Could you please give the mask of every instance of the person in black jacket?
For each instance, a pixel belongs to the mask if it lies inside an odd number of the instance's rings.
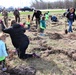
[[[40,10],[34,10],[34,13],[32,17],[32,22],[34,17],[36,18],[36,28],[37,30],[39,23],[40,25],[40,20],[42,13]]]
[[[69,13],[67,15],[69,27],[68,32],[73,32],[72,29],[72,25],[75,19],[75,9],[74,8],[70,8],[69,11]]]
[[[28,38],[24,33],[26,31],[25,28],[23,28],[19,23],[18,25],[14,19],[11,23],[11,27],[9,28],[5,28],[5,27],[2,21],[0,22],[2,26],[2,31],[9,34],[11,38],[13,46],[16,48],[18,52],[18,56],[20,59],[24,59],[35,56],[37,57],[37,55],[35,53],[31,54],[25,54],[25,52],[28,47],[29,43],[29,39]]]
[[[16,8],[14,12],[15,13],[13,13],[15,17],[16,22],[20,23],[20,13]]]

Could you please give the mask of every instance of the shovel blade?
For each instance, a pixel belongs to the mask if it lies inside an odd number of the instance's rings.
[[[68,32],[66,28],[65,33],[66,35]]]

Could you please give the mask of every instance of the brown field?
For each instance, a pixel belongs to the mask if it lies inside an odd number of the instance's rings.
[[[36,75],[73,75],[73,71],[74,73],[76,69],[76,54],[75,56],[76,52],[75,54],[76,50],[76,32],[75,30],[76,26],[76,22],[73,23],[73,29],[74,27],[73,33],[64,34],[66,33],[64,33],[65,27],[65,23],[66,25],[65,21],[66,19],[61,17],[62,13],[58,14],[59,13],[55,14],[58,18],[59,22],[55,23],[57,24],[51,22],[49,18],[49,21],[47,23],[47,28],[45,30],[45,36],[43,37],[44,36],[39,36],[39,33],[35,32],[30,32],[26,31],[25,34],[27,34],[28,37],[29,35],[30,43],[30,44],[27,50],[27,53],[32,53],[34,52],[40,54],[41,58],[33,58],[25,60],[20,60],[17,56],[16,54],[15,58],[10,61],[9,61],[11,65],[11,67],[14,67],[20,65],[31,66],[35,68],[37,70]],[[7,37],[6,43],[9,49],[10,48],[11,50],[16,49],[12,46],[10,37]],[[48,53],[48,48],[49,47],[53,48],[50,50],[49,51],[58,50],[63,50],[65,52],[66,50],[68,54],[65,55],[63,52]],[[21,22],[25,22],[25,19],[26,15],[21,15]],[[32,26],[31,24],[31,29],[34,28],[35,23],[33,22]],[[42,46],[46,48],[45,50],[39,49],[37,49],[42,47]],[[72,54],[71,58],[69,55],[68,56],[69,52],[72,52],[73,51],[74,53],[69,54],[71,55]],[[13,17],[8,17],[12,19],[15,17],[11,16]],[[10,25],[10,20],[9,23]],[[68,29],[68,24],[67,27]]]

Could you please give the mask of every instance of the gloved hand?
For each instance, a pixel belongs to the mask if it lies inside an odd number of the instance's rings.
[[[0,20],[0,24],[3,24],[3,22],[4,21]]]

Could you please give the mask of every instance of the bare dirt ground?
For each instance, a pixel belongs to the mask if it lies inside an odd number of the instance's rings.
[[[26,36],[28,36],[30,40],[30,44],[27,50],[27,53],[32,53],[34,52],[39,54],[41,58],[32,58],[24,60],[20,60],[17,56],[16,54],[15,57],[10,61],[9,62],[10,66],[13,67],[21,65],[24,65],[28,67],[29,66],[34,67],[36,70],[36,75],[76,75],[75,73],[76,71],[76,60],[75,62],[76,58],[76,29],[75,31],[76,25],[75,27],[76,23],[76,22],[74,22],[73,27],[74,31],[73,29],[73,33],[64,34],[66,33],[64,33],[65,27],[65,18],[63,18],[62,19],[61,14],[56,14],[58,18],[59,22],[55,24],[56,23],[52,23],[49,19],[47,26],[47,28],[45,30],[45,36],[40,36],[39,33],[35,32],[38,31],[32,28],[34,28],[34,24],[30,26],[32,27],[31,30],[33,32],[29,32],[27,31],[24,33],[28,35]],[[9,49],[10,48],[11,50],[15,48],[12,46],[10,37],[7,37],[6,43]],[[22,22],[26,21],[25,20],[25,18],[24,18],[25,16],[22,16]],[[12,75],[11,73],[10,75]],[[67,27],[68,29],[68,26]]]

